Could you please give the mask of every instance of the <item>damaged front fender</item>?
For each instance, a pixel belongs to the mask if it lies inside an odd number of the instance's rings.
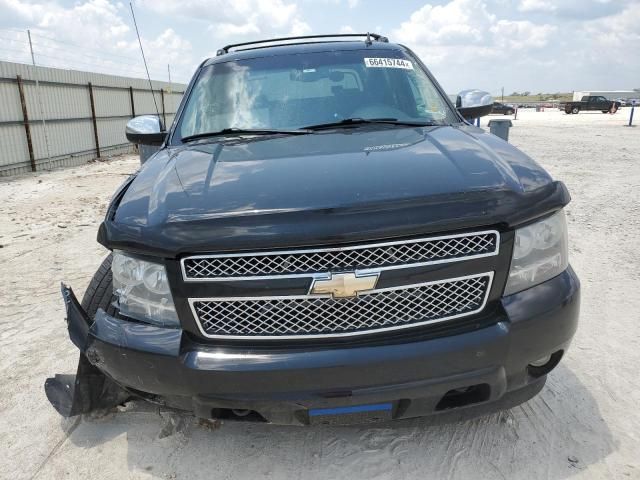
[[[97,410],[112,408],[126,401],[131,395],[119,386],[91,363],[85,354],[87,346],[91,322],[70,288],[62,283],[61,289],[66,309],[69,334],[71,340],[79,348],[80,353],[76,375],[65,375],[57,374],[52,378],[47,379],[44,386],[47,397],[54,408],[64,417],[70,417]]]

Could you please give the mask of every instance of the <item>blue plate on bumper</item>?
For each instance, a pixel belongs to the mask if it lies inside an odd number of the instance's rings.
[[[343,425],[382,422],[392,420],[392,415],[393,407],[392,403],[377,404],[317,409],[309,409],[309,420],[311,425]]]

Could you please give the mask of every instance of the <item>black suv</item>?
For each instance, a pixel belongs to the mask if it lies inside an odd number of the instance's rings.
[[[515,113],[515,109],[512,107],[498,102],[494,102],[491,111],[492,114],[494,114],[513,115]]]
[[[159,150],[115,193],[98,233],[98,241],[110,250],[80,304],[69,287],[62,285],[70,337],[81,353],[76,376],[58,375],[46,381],[48,399],[65,417],[112,406],[134,397],[193,412],[197,417],[246,419],[284,424],[346,423],[415,417],[486,403],[511,406],[536,394],[569,345],[578,323],[580,283],[569,265],[564,207],[570,199],[567,189],[519,149],[465,122],[465,96],[457,97],[463,108],[455,108],[419,58],[408,49],[376,35],[345,39],[302,38],[225,47],[197,68],[171,128],[164,132],[157,116],[131,119],[126,132],[131,141],[160,145]]]

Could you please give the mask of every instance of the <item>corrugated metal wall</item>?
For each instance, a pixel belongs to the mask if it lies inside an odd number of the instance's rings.
[[[155,114],[155,108],[147,80],[94,73],[34,66],[0,61],[0,177],[57,167],[77,165],[98,157],[91,104],[90,90],[93,94],[99,152],[102,157],[133,151],[133,146],[127,142],[125,135],[126,122],[134,115]],[[169,126],[172,122],[186,86],[182,84],[152,81],[156,103]],[[23,99],[28,119],[26,123],[23,113]],[[31,149],[29,145],[27,130],[30,134]],[[36,88],[36,78],[41,84]],[[46,127],[41,123],[44,116]],[[23,93],[21,98],[20,85]]]

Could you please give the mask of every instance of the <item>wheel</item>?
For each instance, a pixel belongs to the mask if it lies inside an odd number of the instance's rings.
[[[565,107],[565,110],[564,110],[566,114],[571,114],[572,112],[570,107]]]
[[[573,107],[572,112],[574,114],[578,114],[580,110],[580,108],[578,107]]]
[[[103,261],[99,268],[94,275],[87,288],[81,302],[82,307],[88,315],[90,319],[94,318],[98,308],[102,308],[107,314],[111,315],[115,314],[116,308],[112,305],[115,298],[113,294],[112,273],[111,269],[112,259],[111,252]]]

